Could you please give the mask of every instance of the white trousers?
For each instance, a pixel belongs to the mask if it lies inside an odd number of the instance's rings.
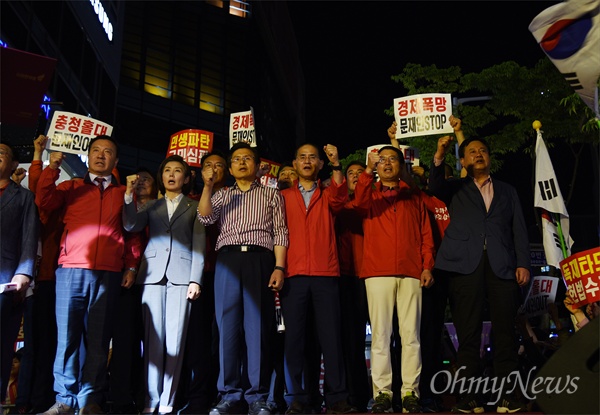
[[[393,395],[392,388],[392,370],[390,348],[393,326],[393,313],[396,306],[399,325],[399,331],[401,339],[401,375],[402,379],[401,396],[404,397],[407,393],[412,392],[419,396],[419,384],[421,368],[420,337],[420,329],[422,294],[419,280],[408,277],[387,276],[383,277],[370,277],[365,280],[372,334],[371,339],[371,370],[373,385],[373,396],[376,397],[381,391]]]

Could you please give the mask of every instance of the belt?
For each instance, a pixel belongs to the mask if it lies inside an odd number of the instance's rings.
[[[221,252],[272,252],[267,248],[256,245],[227,245],[222,247],[218,250],[219,254]]]

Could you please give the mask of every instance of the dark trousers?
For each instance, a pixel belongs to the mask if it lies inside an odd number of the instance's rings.
[[[34,296],[32,295],[25,298],[24,302],[23,325],[24,342],[23,353],[20,364],[18,379],[17,397],[15,403],[16,407],[22,407],[30,405],[31,399],[31,392],[33,387],[34,355],[33,319],[34,301]]]
[[[270,337],[275,320],[274,294],[268,288],[268,283],[275,264],[273,252],[218,252],[215,275],[215,316],[219,331],[219,360],[220,368],[218,380],[218,388],[222,398],[231,401],[245,400],[249,404],[259,400],[267,400],[272,370],[270,355]],[[242,368],[246,369],[249,386],[245,387]],[[247,357],[245,361],[241,356],[244,351]]]
[[[356,276],[347,276],[343,275],[340,279],[340,304],[342,317],[341,322],[341,333],[344,352],[344,360],[349,398],[349,403],[355,406],[361,411],[365,411],[370,398],[372,389],[368,381],[368,374],[365,356],[366,324],[368,320],[368,312],[366,290],[364,280]]]
[[[0,294],[0,388],[0,400],[4,401],[6,397],[6,393],[10,376],[15,349],[14,344],[18,334],[23,314],[24,306],[24,302],[20,295],[15,291]]]
[[[31,404],[36,412],[42,412],[54,404],[56,395],[53,386],[54,382],[53,367],[56,353],[57,337],[57,332],[55,308],[56,298],[55,280],[45,280],[36,282],[34,293],[33,316],[33,333],[34,355],[35,364],[33,380],[33,387],[31,393]]]
[[[282,306],[286,321],[285,366],[286,384],[288,392],[285,399],[289,405],[292,401],[307,403],[307,392],[303,383],[304,349],[306,338],[306,325],[309,306],[314,309],[317,332],[322,351],[325,368],[325,384],[327,388],[326,400],[328,407],[338,401],[347,399],[346,383],[340,327],[341,323],[339,300],[339,277],[294,276],[286,280],[281,296]]]
[[[458,338],[459,346],[457,356],[457,362],[458,368],[465,367],[459,374],[459,378],[467,378],[480,377],[483,373],[482,360],[480,356],[480,348],[485,302],[489,302],[489,309],[492,326],[492,347],[494,376],[503,377],[518,369],[518,347],[516,339],[515,319],[520,300],[520,292],[516,280],[506,280],[498,278],[493,272],[489,263],[487,252],[483,253],[480,264],[472,274],[453,274],[449,281],[449,294],[452,316]]]
[[[443,370],[442,355],[442,336],[444,328],[445,313],[448,300],[448,291],[449,275],[442,271],[438,270],[434,270],[435,283],[429,288],[422,288],[422,308],[420,332],[420,338],[422,362],[422,368],[419,388],[422,399],[432,399],[436,395],[432,390],[431,382],[436,373]],[[436,390],[441,390],[441,387],[437,387]]]
[[[181,374],[181,379],[177,393],[178,399],[178,406],[187,406],[189,410],[208,411],[216,399],[217,395],[217,380],[219,371],[218,354],[218,345],[214,348],[214,342],[218,340],[218,330],[212,330],[215,322],[214,272],[205,272],[203,276],[203,283],[201,295],[196,301],[192,302],[185,349],[184,363]]]
[[[109,368],[109,395],[113,405],[120,406],[130,405],[135,402],[141,402],[140,396],[142,372],[143,368],[141,349],[142,334],[141,295],[140,286],[135,285],[128,289],[121,287],[116,307],[112,341],[112,350]]]

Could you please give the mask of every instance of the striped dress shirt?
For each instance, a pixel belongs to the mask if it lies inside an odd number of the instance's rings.
[[[278,189],[264,186],[255,180],[248,191],[243,191],[235,184],[230,187],[225,187],[215,192],[211,199],[212,215],[204,216],[198,213],[198,219],[204,226],[219,222],[219,235],[216,245],[217,252],[222,246],[233,245],[257,245],[272,250],[274,245],[289,246],[288,230],[286,222],[284,200]]]

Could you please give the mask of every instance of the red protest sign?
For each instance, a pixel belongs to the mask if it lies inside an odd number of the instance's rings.
[[[191,167],[200,167],[200,161],[202,156],[212,151],[213,145],[213,133],[208,131],[191,129],[183,130],[171,135],[166,157],[173,155],[180,155]]]
[[[592,249],[580,252],[569,257],[560,262],[560,266],[564,280],[567,286],[567,290],[569,295],[574,302],[573,307],[578,308],[589,303],[600,301],[600,246]]]

